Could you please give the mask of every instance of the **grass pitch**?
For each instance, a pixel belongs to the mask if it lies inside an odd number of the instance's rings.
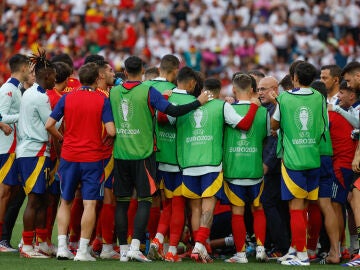
[[[202,264],[193,262],[189,259],[186,259],[179,263],[170,263],[159,261],[148,263],[132,262],[122,263],[116,260],[103,260],[99,259],[95,262],[85,262],[63,261],[59,261],[54,258],[50,259],[30,259],[20,258],[18,253],[0,253],[0,270],[71,270],[69,269],[80,270],[96,269],[103,270],[109,269],[134,270],[160,270],[164,269],[181,270],[221,270],[236,269],[257,270],[300,269],[322,270],[329,269],[345,269],[339,265],[321,265],[313,264],[309,267],[302,267],[282,266],[273,261],[266,263],[260,263],[255,261],[255,258],[251,257],[248,264],[232,264],[226,263],[221,259],[217,259],[211,264]],[[26,200],[20,213],[15,226],[11,243],[15,247],[17,246],[20,240],[23,227],[22,224],[22,216],[26,202]],[[57,240],[56,239],[57,229],[55,224],[53,237],[53,241],[56,245]]]

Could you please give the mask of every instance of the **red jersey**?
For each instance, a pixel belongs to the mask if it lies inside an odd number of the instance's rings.
[[[103,148],[104,159],[111,157],[113,150],[113,145],[108,146],[104,145]],[[107,98],[109,98],[109,92],[100,88],[97,88],[96,91],[100,93],[102,95]],[[102,134],[102,138],[105,139],[107,135],[107,133],[103,122],[102,127],[103,127]]]
[[[332,142],[333,150],[333,163],[334,169],[342,167],[343,168],[351,169],[352,162],[357,145],[356,141],[352,140],[351,135],[353,128],[351,124],[340,114],[332,111],[330,111],[329,114],[330,130],[330,134]]]
[[[113,117],[109,100],[97,92],[84,90],[77,90],[63,96],[59,101],[50,116],[54,119],[58,121],[64,116],[63,120],[66,124],[62,149],[61,153],[61,157],[70,162],[96,162],[104,159],[102,133],[103,135],[103,123],[113,122]]]

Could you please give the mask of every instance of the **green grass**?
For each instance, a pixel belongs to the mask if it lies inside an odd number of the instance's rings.
[[[28,270],[68,270],[72,269],[77,270],[99,269],[103,270],[107,269],[136,270],[140,269],[155,270],[169,269],[176,270],[190,270],[194,269],[199,270],[220,270],[235,269],[258,270],[299,269],[325,270],[326,269],[345,269],[338,265],[319,265],[313,264],[309,267],[299,267],[281,266],[274,261],[267,263],[257,263],[254,258],[250,258],[250,262],[244,265],[223,263],[223,260],[216,260],[211,264],[203,264],[195,263],[187,259],[180,263],[172,263],[160,262],[144,263],[134,262],[122,263],[118,261],[103,260],[99,259],[95,262],[85,262],[63,261],[59,261],[55,259],[30,259],[20,258],[18,253],[0,253],[0,269],[3,270]],[[21,238],[22,226],[22,215],[24,207],[23,206],[15,226],[13,236],[11,241],[13,246],[17,246]],[[53,237],[54,243],[56,243],[56,225]]]

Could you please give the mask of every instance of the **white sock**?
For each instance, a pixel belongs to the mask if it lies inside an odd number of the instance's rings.
[[[297,257],[302,261],[308,259],[308,255],[306,251],[304,252],[297,252]]]
[[[47,242],[40,242],[38,246],[41,248],[45,249],[48,248]]]
[[[296,249],[290,246],[288,252],[289,253],[296,253]]]
[[[67,236],[65,235],[58,235],[58,247],[61,248],[67,248]]]
[[[28,252],[32,250],[33,250],[33,246],[31,245],[25,245],[25,243],[22,247],[22,251],[24,252]]]
[[[102,249],[102,251],[107,252],[109,252],[113,249],[113,245],[111,244],[103,244]]]
[[[202,243],[198,242],[196,242],[194,248],[196,248],[200,251],[203,251],[205,247],[204,246]]]
[[[155,238],[157,238],[161,244],[162,243],[164,242],[164,235],[160,233],[156,233]]]
[[[139,250],[140,244],[140,240],[136,239],[132,239],[130,247],[130,250]]]
[[[170,252],[174,255],[178,254],[177,253],[177,247],[175,246],[169,246],[168,252]]]
[[[120,251],[121,253],[126,252],[129,250],[129,245],[125,244],[127,245],[120,245]]]
[[[90,240],[91,239],[80,238],[80,241],[78,250],[83,253],[87,253],[88,251],[88,247]]]

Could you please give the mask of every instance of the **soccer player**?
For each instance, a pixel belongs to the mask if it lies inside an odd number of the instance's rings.
[[[79,73],[79,77],[82,87],[78,90],[63,96],[55,107],[46,124],[46,128],[50,134],[56,137],[59,141],[63,141],[60,163],[58,172],[60,180],[61,192],[61,201],[57,216],[58,224],[58,244],[57,259],[73,259],[76,261],[95,261],[96,259],[91,256],[88,249],[88,245],[94,228],[96,217],[95,209],[97,201],[102,199],[103,195],[102,183],[104,170],[103,165],[103,136],[102,138],[103,122],[109,138],[115,136],[115,129],[110,105],[108,100],[96,91],[97,83],[99,76],[99,66],[94,63],[88,63],[80,68]],[[80,182],[84,208],[81,221],[81,236],[78,250],[75,257],[68,249],[67,244],[67,234],[70,216],[71,204],[74,198],[75,192]],[[64,135],[62,135],[54,125],[63,117],[66,124]]]
[[[55,220],[59,203],[60,197],[60,183],[56,173],[58,169],[60,159],[61,145],[56,137],[51,137],[50,142],[50,159],[51,163],[50,168],[49,182],[48,195],[48,206],[46,219],[47,219],[46,223],[47,231],[47,241],[49,248],[49,255],[53,255],[56,256],[56,251],[54,245],[51,243],[53,227]],[[72,73],[72,70],[69,65],[64,62],[54,62],[53,65],[56,71],[55,85],[52,89],[48,89],[47,92],[49,99],[51,110],[53,110],[60,99],[66,92],[64,92],[67,86],[70,77]],[[62,134],[63,132],[64,126],[62,124],[59,129]]]
[[[318,198],[318,203],[312,202],[308,205],[308,235],[309,235],[307,244],[309,259],[312,260],[317,260],[316,252],[316,248],[318,241],[321,228],[322,219],[321,212],[323,215],[325,228],[329,238],[330,248],[328,255],[320,261],[321,264],[330,263],[334,264],[339,263],[340,258],[339,257],[340,252],[339,247],[339,240],[341,233],[337,217],[342,216],[342,210],[336,212],[335,208],[331,202],[331,198],[336,191],[333,186],[336,180],[333,168],[333,163],[332,159],[333,155],[333,151],[332,142],[329,130],[329,121],[328,116],[326,113],[324,116],[326,127],[322,140],[320,142],[320,172]],[[326,85],[320,81],[314,81],[311,85],[312,89],[319,91],[325,98],[327,97],[326,92],[327,92]]]
[[[347,84],[347,86],[356,91],[356,94],[359,95],[360,89],[360,62],[351,62],[346,65],[342,71],[342,75]],[[358,178],[354,181],[352,191],[350,197],[350,204],[354,214],[354,218],[357,227],[358,239],[360,245],[360,178]],[[355,173],[360,174],[360,143],[358,142],[355,154],[352,163],[352,168]],[[343,266],[356,267],[360,265],[360,251],[349,263],[343,264]]]
[[[272,250],[269,253],[269,259],[273,258],[280,257],[287,253],[290,243],[289,218],[287,203],[281,200],[281,161],[277,156],[277,136],[268,136],[264,145],[263,156],[264,178],[264,188],[261,201],[263,206],[266,217],[267,231],[268,232],[267,237],[273,246]],[[274,77],[268,76],[260,80],[257,89],[261,103],[268,111],[271,116],[274,112],[277,105],[271,102],[270,93],[272,91],[278,92],[278,82]]]
[[[27,258],[49,258],[48,254],[46,220],[47,198],[46,193],[49,182],[50,164],[50,146],[48,133],[45,129],[45,123],[51,111],[48,97],[46,94],[46,89],[54,88],[56,72],[53,65],[47,60],[45,51],[39,51],[37,55],[33,55],[30,59],[34,64],[35,75],[36,81],[33,86],[26,90],[22,98],[19,117],[18,128],[20,141],[16,148],[16,154],[23,186],[28,198],[23,218],[24,229],[22,234],[23,244],[20,250],[20,256]],[[34,231],[36,236],[36,249],[33,245]]]
[[[119,259],[120,257],[119,253],[114,250],[113,245],[115,222],[115,198],[112,191],[114,162],[112,154],[113,150],[113,145],[108,145],[103,147],[104,161],[104,171],[105,175],[104,184],[104,198],[100,213],[98,220],[98,225],[101,229],[102,245],[102,249],[100,254],[100,258],[105,259]],[[107,61],[99,60],[95,62],[99,67],[99,78],[96,90],[108,99],[110,88],[114,85],[115,74],[110,64]],[[103,137],[105,140],[107,135],[104,130]]]
[[[281,138],[278,142],[282,148],[283,154],[283,161],[281,169],[282,175],[282,180],[281,184],[282,192],[282,200],[289,200],[290,218],[290,226],[292,238],[292,242],[287,254],[277,260],[284,265],[298,265],[303,266],[310,265],[308,255],[306,249],[306,235],[307,221],[305,213],[307,205],[306,200],[317,200],[318,196],[318,189],[320,173],[320,152],[319,145],[322,135],[325,131],[324,112],[326,112],[325,101],[320,93],[309,88],[317,73],[316,68],[312,65],[306,62],[302,62],[296,65],[293,79],[294,89],[288,92],[284,92],[277,97],[278,104],[275,112],[272,118],[271,128],[277,131],[280,127]],[[272,92],[271,96],[275,97],[276,93]]]
[[[27,56],[19,54],[10,57],[9,64],[11,72],[11,77],[0,87],[0,114],[2,118],[1,122],[10,126],[11,130],[11,134],[5,134],[4,132],[0,132],[0,172],[1,170],[0,179],[0,235],[2,235],[2,230],[6,209],[14,186],[17,186],[21,184],[18,177],[17,167],[15,163],[15,151],[17,140],[17,133],[15,124],[18,122],[20,106],[21,96],[20,86],[29,77],[30,69],[29,60]],[[3,246],[0,242],[0,251],[7,251],[9,247]],[[9,126],[4,127],[9,133]]]
[[[163,198],[162,204],[163,208],[158,222],[152,217],[157,208],[160,211],[159,205],[156,206],[159,196],[153,196],[153,204],[151,210],[148,227],[150,238],[153,238],[150,247],[148,258],[155,260],[164,257],[163,248],[164,236],[166,236],[170,226],[172,231],[170,243],[178,243],[182,232],[184,221],[184,214],[183,199],[180,195],[174,197],[173,190],[169,189],[169,183],[172,183],[172,187],[176,187],[176,179],[179,179],[180,171],[176,161],[175,140],[175,132],[174,127],[168,124],[160,124],[156,123],[156,138],[158,150],[156,154],[156,160],[159,164],[158,166],[157,181],[168,185],[161,189],[161,198]],[[144,84],[152,86],[162,94],[167,90],[172,90],[177,87],[174,83],[179,70],[180,61],[175,55],[169,55],[164,56],[161,60],[159,69],[160,73],[159,76],[149,81],[145,81]],[[155,234],[149,229],[155,226]],[[176,207],[177,209],[176,214],[171,210]],[[176,260],[179,258],[174,255],[172,259]],[[172,215],[178,217],[171,219]],[[171,259],[170,254],[167,260]],[[169,157],[172,157],[170,161]]]
[[[244,221],[245,203],[251,202],[254,220],[254,231],[257,242],[256,253],[256,259],[260,261],[267,260],[264,246],[266,230],[266,220],[263,208],[260,202],[260,198],[263,188],[263,171],[262,150],[264,139],[270,135],[270,123],[267,111],[264,107],[260,107],[257,111],[253,122],[250,129],[246,132],[233,129],[231,126],[226,126],[224,134],[224,145],[223,162],[224,180],[223,192],[225,195],[224,199],[231,204],[232,212],[232,231],[237,254],[232,257],[224,261],[230,263],[247,263],[245,248],[246,230]],[[250,101],[253,94],[251,84],[251,79],[249,75],[243,74],[238,74],[233,77],[232,84],[237,103],[232,106],[238,114],[243,115],[250,109]]]
[[[140,240],[144,235],[149,216],[152,198],[151,196],[156,192],[155,180],[156,164],[155,156],[156,146],[154,139],[154,121],[153,123],[155,109],[173,116],[179,116],[199,107],[202,104],[206,102],[208,98],[207,94],[200,95],[198,99],[189,104],[181,106],[175,106],[168,102],[156,89],[141,82],[143,70],[143,62],[139,57],[131,56],[125,60],[125,71],[127,75],[127,81],[120,85],[113,88],[110,93],[110,99],[113,110],[116,129],[116,135],[114,147],[115,170],[114,173],[114,193],[117,199],[116,212],[116,223],[117,235],[120,243],[121,261],[126,261],[130,259],[146,262],[150,261],[139,251]],[[130,247],[130,251],[127,242],[127,228],[128,224],[127,215],[130,200],[134,187],[138,197],[138,206],[134,224],[134,231]]]
[[[223,131],[225,123],[235,128],[246,130],[250,128],[256,112],[258,108],[258,104],[252,104],[249,109],[248,118],[244,118],[237,114],[233,108],[227,103],[218,99],[221,87],[220,81],[215,79],[207,79],[204,83],[205,92],[210,92],[214,99],[202,107],[176,119],[176,126],[177,130],[176,139],[177,154],[179,165],[182,170],[183,174],[182,192],[183,196],[190,199],[192,229],[195,237],[195,245],[191,255],[194,260],[204,262],[210,262],[212,261],[205,247],[207,239],[209,238],[213,215],[213,211],[217,200],[215,196],[220,189],[223,181],[222,170],[223,147],[222,149]],[[190,94],[184,97],[184,101],[194,99]],[[259,105],[258,99],[254,98],[257,102]],[[189,80],[190,86],[192,80]],[[250,75],[248,78],[251,81]]]

